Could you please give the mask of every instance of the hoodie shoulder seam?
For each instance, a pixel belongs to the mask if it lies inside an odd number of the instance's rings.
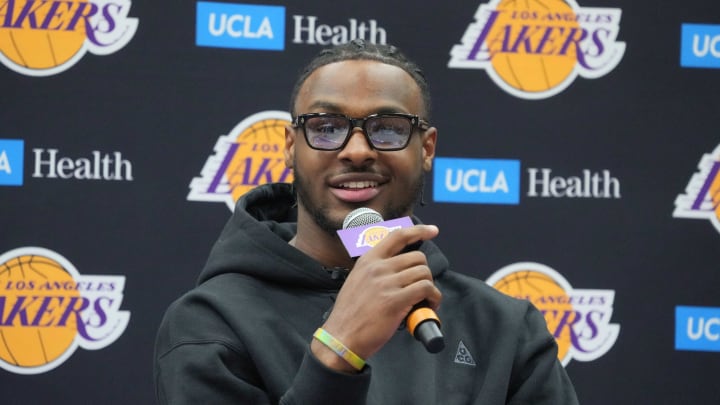
[[[183,346],[195,345],[216,344],[223,346],[227,348],[237,354],[241,354],[242,350],[236,346],[228,342],[222,340],[214,339],[198,339],[194,340],[187,340],[176,343],[172,345],[164,352],[158,356],[158,359],[161,359],[172,352],[176,349]]]

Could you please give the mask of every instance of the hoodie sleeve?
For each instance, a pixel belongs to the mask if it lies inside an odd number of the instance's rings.
[[[324,366],[310,351],[309,346],[292,386],[282,398],[279,404],[288,405],[313,404],[322,405],[342,404],[355,405],[365,404],[370,382],[370,366],[366,366],[360,373],[352,375],[335,371]]]
[[[242,377],[243,366],[238,363],[238,357],[232,348],[221,342],[197,342],[178,345],[157,359],[155,377],[158,404],[171,404],[176,405],[205,403],[210,404],[269,404],[298,405],[302,404],[327,405],[339,404],[360,405],[365,403],[370,381],[370,368],[366,367],[360,374],[352,375],[336,372],[325,367],[308,350],[291,386],[279,400],[273,400],[263,387],[261,381],[256,381],[250,376]]]
[[[158,404],[186,405],[195,404],[271,404],[271,401],[260,385],[250,377],[243,379],[236,374],[239,368],[232,365],[236,356],[233,349],[221,342],[209,342],[190,342],[177,345],[167,352],[162,354],[156,359],[155,372],[156,395]]]
[[[261,366],[255,362],[254,356],[240,339],[227,339],[235,335],[209,306],[198,304],[205,300],[181,299],[169,308],[160,326],[156,340],[154,374],[157,403],[162,404],[182,405],[187,404],[284,404],[288,405],[299,404],[327,405],[340,403],[350,405],[365,404],[370,382],[371,370],[368,365],[359,374],[349,374],[337,372],[326,367],[313,356],[307,343],[297,363],[281,353],[278,357],[264,356]]]
[[[549,332],[542,314],[533,306],[528,303],[528,309],[525,316],[524,331],[519,332],[517,353],[513,365],[512,377],[508,395],[508,405],[577,405],[578,401],[574,388],[564,368],[557,358],[558,349],[555,340]]]

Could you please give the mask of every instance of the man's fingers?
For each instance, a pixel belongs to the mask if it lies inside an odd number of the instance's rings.
[[[365,254],[381,258],[386,258],[394,256],[403,251],[406,247],[419,241],[432,239],[438,235],[439,229],[434,225],[414,225],[414,226],[393,231],[372,249]]]
[[[397,274],[398,286],[409,296],[408,298],[414,297],[415,301],[427,300],[431,308],[437,309],[441,300],[441,293],[434,284],[429,268],[425,265],[419,265],[403,271]]]

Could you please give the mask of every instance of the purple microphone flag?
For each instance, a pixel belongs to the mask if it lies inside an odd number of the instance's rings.
[[[373,247],[388,235],[392,231],[403,228],[413,226],[412,220],[408,216],[399,218],[356,227],[339,230],[337,232],[340,237],[343,244],[351,257],[356,257],[360,256]]]

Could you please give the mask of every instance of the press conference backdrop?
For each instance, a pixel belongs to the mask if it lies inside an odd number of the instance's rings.
[[[720,5],[717,1],[527,0],[393,2],[381,1],[212,1],[132,2],[128,0],[47,1],[1,0],[0,5],[0,227],[0,401],[5,404],[153,404],[152,375],[153,340],[163,312],[172,300],[191,288],[237,198],[257,184],[293,179],[282,163],[283,126],[288,122],[288,95],[300,67],[323,47],[356,38],[397,45],[424,67],[435,99],[431,121],[439,130],[438,155],[425,187],[426,206],[415,211],[424,221],[441,227],[437,243],[445,250],[455,270],[485,280],[505,293],[530,300],[544,313],[583,404],[720,404],[720,124]],[[441,354],[449,362],[471,364],[478,350],[451,342]]]

